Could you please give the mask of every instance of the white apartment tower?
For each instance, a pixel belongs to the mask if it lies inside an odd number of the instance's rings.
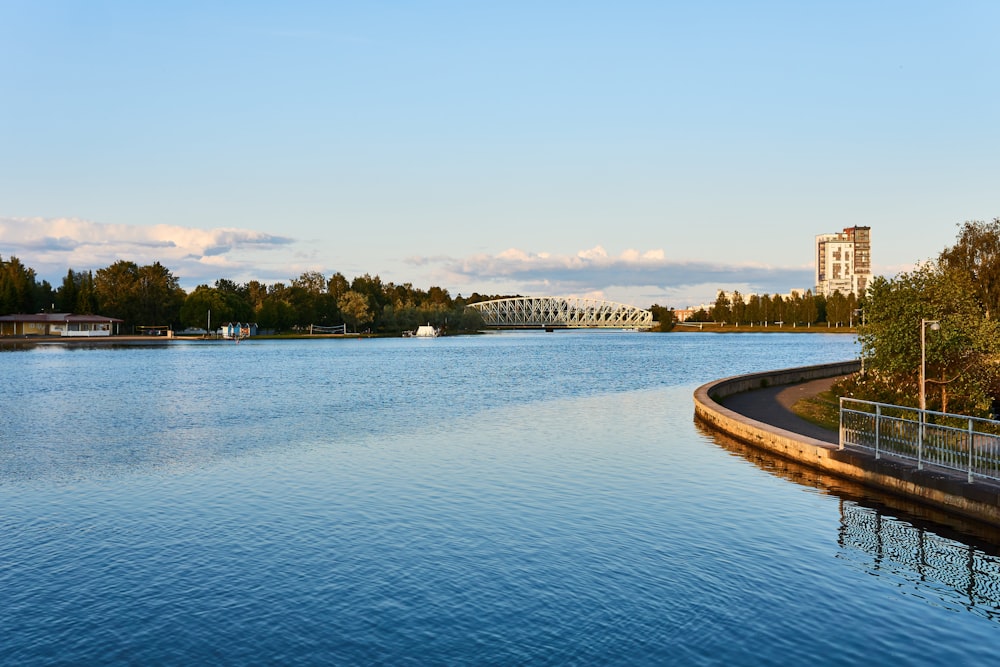
[[[863,295],[871,278],[870,227],[856,227],[844,228],[842,233],[824,234],[816,236],[816,268],[815,293],[830,297],[836,290],[845,295],[853,293],[859,297]]]

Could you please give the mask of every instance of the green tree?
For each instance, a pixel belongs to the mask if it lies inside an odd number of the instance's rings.
[[[132,261],[120,260],[107,267],[97,270],[94,283],[97,302],[102,315],[124,319],[124,328],[133,327],[144,322],[138,322],[138,302],[136,295],[138,288],[138,265]]]
[[[732,318],[734,324],[741,325],[749,324],[747,317],[747,307],[743,296],[739,291],[734,291],[731,298]]]
[[[74,276],[78,278],[78,289],[75,307],[71,307],[69,310],[78,314],[96,314],[98,310],[97,297],[96,297],[94,277],[92,270],[85,273],[78,273]]]
[[[178,280],[168,269],[158,262],[139,267],[136,295],[139,308],[138,315],[141,321],[156,325],[165,324],[175,327],[180,321],[180,310],[186,296],[185,292],[179,287]]]
[[[0,256],[0,314],[23,313],[36,313],[43,304],[39,299],[39,291],[35,271],[22,263],[17,257],[11,256],[6,262]]]
[[[335,300],[339,300],[350,288],[350,284],[342,273],[336,271],[329,279],[327,283],[327,291]]]
[[[245,322],[253,318],[247,316],[247,306],[238,295],[218,288],[205,285],[200,285],[186,297],[180,310],[180,316],[181,324],[186,327],[205,328],[210,327],[215,330],[219,325],[228,322]]]
[[[215,320],[221,323],[228,321],[235,322],[249,322],[255,320],[255,307],[248,285],[239,284],[227,279],[218,279],[215,283],[215,290],[223,297],[228,314],[226,318]]]
[[[134,262],[119,260],[110,266],[97,271],[94,282],[94,291],[102,314],[123,319],[125,328],[140,325],[177,325],[180,321],[180,310],[186,295],[171,272],[158,262],[140,267]]]
[[[711,310],[710,315],[713,321],[722,322],[729,324],[734,323],[732,307],[731,302],[724,291],[719,290],[715,303]]]
[[[656,330],[662,332],[666,332],[670,331],[675,327],[676,321],[675,313],[673,308],[669,308],[654,304],[649,309],[653,316],[654,321],[658,323]]]
[[[974,293],[983,308],[985,317],[994,319],[1000,311],[1000,218],[994,218],[992,222],[976,221],[966,221],[960,228],[957,244],[941,252],[938,260],[943,268],[964,274],[974,286]]]
[[[289,330],[295,323],[295,310],[277,294],[272,293],[266,297],[256,315],[258,325],[263,329],[273,330],[277,332]]]
[[[850,318],[850,308],[847,297],[838,290],[833,293],[826,301],[826,320],[829,325],[840,326],[847,324]]]
[[[807,290],[799,305],[798,314],[798,321],[808,325],[815,323],[819,321],[819,309],[816,298],[809,289]]]
[[[75,274],[73,270],[69,269],[61,284],[56,296],[57,311],[71,313],[76,312],[77,305],[80,288],[80,280],[78,274]]]
[[[928,320],[939,322],[939,330],[925,329],[928,408],[943,411],[958,411],[987,417],[992,399],[1000,386],[997,360],[1000,356],[1000,322],[987,318],[983,307],[976,295],[976,289],[966,274],[930,262],[890,280],[878,276],[870,283],[866,297],[865,322],[858,330],[866,372],[856,388],[865,398],[915,407],[918,403],[921,362],[921,321]]]
[[[338,300],[338,306],[345,321],[357,332],[361,324],[372,322],[372,311],[369,305],[369,301],[364,295],[353,290],[349,290]]]

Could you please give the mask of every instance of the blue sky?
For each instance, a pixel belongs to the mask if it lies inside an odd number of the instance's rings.
[[[96,269],[120,259],[166,264],[188,289],[217,279],[287,281],[306,271],[379,274],[385,281],[444,286],[452,293],[508,293],[600,296],[644,306],[655,303],[680,307],[712,300],[718,288],[773,292],[812,286],[814,236],[855,225],[872,226],[875,271],[890,275],[951,245],[961,221],[1000,216],[1000,73],[994,48],[1000,2],[469,2],[133,2],[0,0],[0,256],[16,255],[56,285],[68,269]]]

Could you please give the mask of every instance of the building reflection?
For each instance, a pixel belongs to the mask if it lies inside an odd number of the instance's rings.
[[[944,512],[907,499],[880,492],[773,455],[711,430],[696,421],[696,428],[708,441],[772,474],[839,498],[840,519],[837,540],[840,550],[838,556],[879,576],[890,576],[924,589],[939,589],[939,603],[955,603],[994,619],[1000,620],[1000,527]]]

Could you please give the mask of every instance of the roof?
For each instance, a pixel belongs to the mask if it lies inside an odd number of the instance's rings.
[[[66,313],[41,313],[37,314],[16,314],[0,316],[0,321],[5,322],[48,323],[121,323],[125,320],[105,316],[95,315],[78,315]]]

